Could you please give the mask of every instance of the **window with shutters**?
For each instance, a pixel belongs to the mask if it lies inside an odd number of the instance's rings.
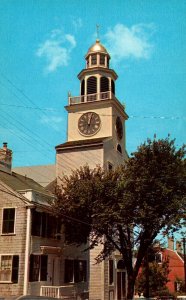
[[[101,77],[100,83],[101,85],[101,89],[100,87],[101,92],[105,92],[109,91],[109,79],[106,77]]]
[[[14,234],[15,230],[15,208],[4,208],[3,211],[3,215],[2,230],[2,234]]]
[[[0,282],[4,282],[17,283],[18,281],[19,262],[19,256],[17,255],[1,255],[0,258]]]
[[[48,256],[46,255],[37,255],[31,254],[30,257],[30,263],[29,280],[30,282],[39,281],[47,281],[47,274]]]
[[[94,76],[92,76],[88,78],[87,83],[87,94],[93,94],[97,93],[97,78]]]

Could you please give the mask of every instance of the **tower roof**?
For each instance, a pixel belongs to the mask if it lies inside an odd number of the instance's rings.
[[[102,53],[107,54],[110,58],[110,56],[105,47],[101,44],[99,39],[97,39],[95,43],[90,47],[86,55],[86,58],[89,54],[96,53]]]

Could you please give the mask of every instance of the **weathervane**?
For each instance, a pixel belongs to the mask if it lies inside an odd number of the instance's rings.
[[[99,29],[100,25],[96,24],[96,28],[97,36],[97,40],[99,40]]]

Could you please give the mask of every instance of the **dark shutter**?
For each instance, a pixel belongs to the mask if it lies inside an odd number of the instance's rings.
[[[113,284],[113,275],[114,267],[113,260],[109,260],[109,285]]]
[[[109,91],[109,81],[107,77],[101,77],[101,92],[105,92]]]
[[[97,92],[97,78],[93,76],[92,76],[88,78],[87,83],[87,94],[96,94]]]
[[[13,257],[12,266],[12,277],[11,279],[12,283],[18,283],[18,279],[19,263],[19,257],[18,255],[14,255]]]
[[[47,272],[48,260],[48,256],[46,255],[41,255],[41,259],[40,272],[40,281],[47,281]]]

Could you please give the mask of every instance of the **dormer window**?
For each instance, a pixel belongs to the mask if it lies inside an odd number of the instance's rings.
[[[95,54],[94,53],[91,57],[91,65],[96,65],[97,63],[97,55]]]

